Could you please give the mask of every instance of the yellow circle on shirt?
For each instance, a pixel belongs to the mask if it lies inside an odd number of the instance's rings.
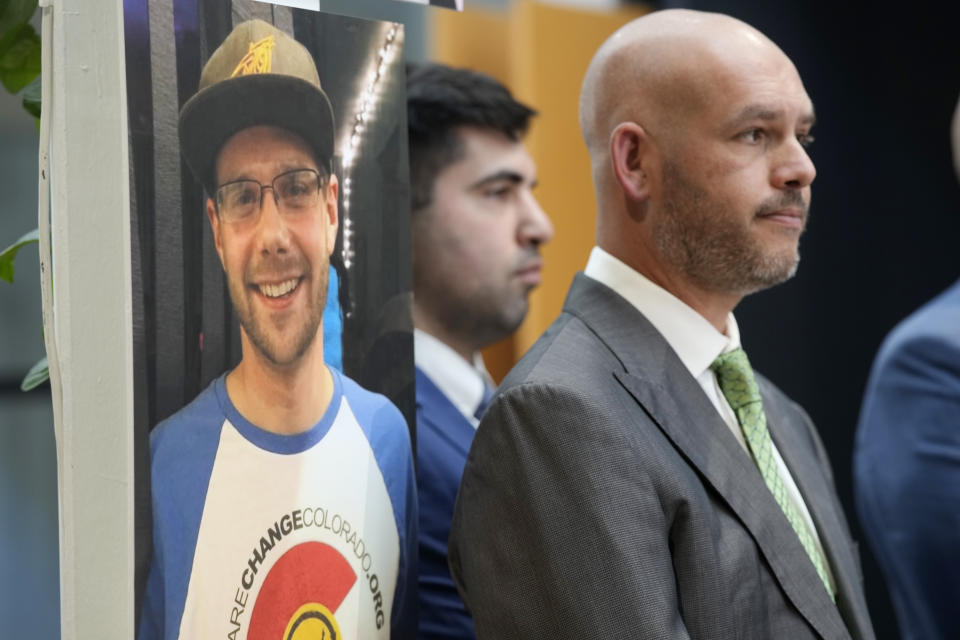
[[[307,603],[299,608],[291,617],[283,636],[283,640],[341,640],[340,630],[336,620],[331,611],[321,604],[317,603]]]

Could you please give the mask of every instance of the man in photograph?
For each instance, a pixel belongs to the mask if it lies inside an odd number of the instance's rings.
[[[873,638],[858,561],[821,441],[806,412],[750,367],[732,311],[743,297],[789,279],[798,268],[798,241],[806,223],[815,168],[806,150],[814,121],[813,105],[793,63],[761,32],[729,16],[684,10],[651,13],[619,29],[597,51],[584,78],[580,106],[581,127],[590,155],[598,209],[596,245],[583,272],[575,277],[561,315],[507,376],[480,425],[465,468],[452,526],[449,551],[451,570],[481,638],[773,638],[808,639]]]
[[[330,258],[338,230],[338,177],[332,173],[334,127],[332,111],[310,53],[288,35],[265,22],[256,20],[238,24],[205,65],[198,90],[180,113],[180,146],[185,160],[207,192],[206,211],[241,330],[242,361],[151,433],[151,478],[153,513],[153,556],[140,624],[140,638],[410,637],[415,623],[416,500],[409,432],[398,410],[383,397],[366,391],[324,362],[322,323]]]
[[[482,73],[435,64],[423,64],[408,68],[407,93],[412,209],[417,427],[417,479],[420,513],[419,638],[474,638],[473,623],[457,593],[447,565],[447,545],[453,508],[463,469],[479,419],[494,390],[479,351],[512,334],[526,316],[529,292],[540,283],[540,247],[552,237],[553,227],[532,193],[537,181],[535,164],[522,143],[534,111],[515,100],[504,86]]]

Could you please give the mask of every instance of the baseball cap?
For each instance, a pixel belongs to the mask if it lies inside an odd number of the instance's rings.
[[[286,129],[302,137],[314,150],[318,159],[329,172],[333,148],[334,122],[329,100],[321,87],[316,67],[310,52],[293,38],[265,21],[255,19],[238,24],[211,56],[202,71],[198,91],[184,104],[179,116],[179,132],[181,152],[192,172],[204,186],[215,185],[215,162],[219,150],[232,135],[250,126],[271,125]]]

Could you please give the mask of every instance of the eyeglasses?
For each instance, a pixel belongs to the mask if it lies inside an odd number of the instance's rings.
[[[227,223],[245,222],[256,219],[262,207],[264,189],[271,189],[278,209],[281,214],[288,217],[296,217],[313,211],[319,199],[319,193],[325,181],[315,169],[304,168],[285,172],[275,177],[270,184],[265,185],[253,180],[238,180],[221,185],[216,191],[216,200],[220,217]]]

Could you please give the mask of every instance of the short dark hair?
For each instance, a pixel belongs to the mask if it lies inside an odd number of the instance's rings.
[[[464,148],[456,130],[464,125],[490,129],[500,132],[512,140],[519,140],[527,131],[530,119],[537,112],[514,99],[507,88],[489,76],[472,70],[453,68],[433,63],[407,65],[407,110],[412,211],[416,211],[430,204],[435,176],[446,166],[460,158]]]

